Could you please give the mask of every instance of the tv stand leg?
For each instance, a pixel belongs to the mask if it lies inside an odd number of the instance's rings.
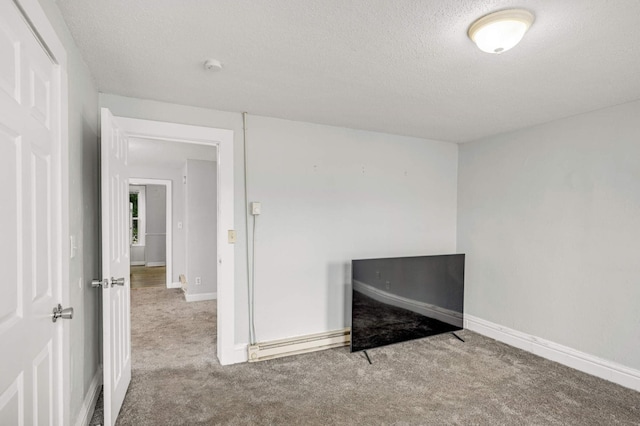
[[[454,332],[450,333],[452,334],[459,340],[463,342],[466,342]]]
[[[364,351],[363,351],[369,364],[373,364],[372,363],[368,354],[366,350]]]

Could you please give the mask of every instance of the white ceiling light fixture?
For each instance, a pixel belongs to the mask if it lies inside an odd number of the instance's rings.
[[[499,54],[511,49],[521,41],[523,37],[534,21],[534,15],[529,11],[522,9],[509,9],[491,13],[482,17],[477,20],[469,27],[468,34],[469,38],[477,45],[479,49],[485,52]]]

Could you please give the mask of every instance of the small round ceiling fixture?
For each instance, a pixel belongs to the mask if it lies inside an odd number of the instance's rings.
[[[534,15],[529,11],[522,9],[509,9],[491,13],[482,17],[477,20],[469,27],[468,34],[469,38],[477,45],[480,50],[489,53],[500,54],[512,48],[519,43],[534,21]]]
[[[220,61],[213,59],[209,59],[204,62],[204,66],[205,70],[213,72],[220,71],[223,67],[222,63]]]

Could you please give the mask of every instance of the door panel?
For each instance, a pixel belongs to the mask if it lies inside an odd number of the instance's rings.
[[[20,176],[21,148],[21,141],[18,134],[0,124],[0,182],[4,182],[2,192],[2,197],[7,208],[2,215],[3,219],[0,223],[0,233],[3,237],[3,242],[0,246],[0,255],[6,265],[4,269],[6,284],[3,288],[4,295],[0,300],[0,334],[9,328],[23,316],[22,301],[23,296],[22,263],[21,249],[22,243],[21,223],[22,217],[22,204],[21,199],[23,192]]]
[[[33,424],[37,425],[42,424],[50,424],[53,418],[52,407],[53,409],[53,382],[52,371],[53,357],[51,344],[49,342],[36,357],[32,364],[33,370],[34,397],[33,416]]]
[[[130,271],[129,248],[129,227],[128,216],[129,212],[128,155],[128,141],[126,135],[119,129],[115,120],[108,109],[102,109],[101,116],[102,140],[102,227],[103,278],[110,280],[110,284],[103,288],[103,352],[104,374],[104,425],[114,425],[121,407],[131,378],[130,317]],[[124,278],[124,285],[111,285],[111,278]]]
[[[0,358],[0,425],[62,424],[62,398],[64,387],[61,379],[62,363],[61,355],[62,322],[52,323],[52,308],[62,301],[61,264],[61,200],[52,194],[61,192],[61,154],[62,150],[60,98],[61,88],[59,70],[37,41],[13,2],[1,1],[0,6],[0,198],[3,204],[0,214],[0,255],[3,280],[0,302]]]

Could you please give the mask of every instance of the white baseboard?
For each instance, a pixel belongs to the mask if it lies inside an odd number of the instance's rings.
[[[179,282],[172,282],[167,285],[167,288],[182,288],[182,284]]]
[[[188,302],[192,302],[209,300],[213,300],[217,299],[217,295],[216,291],[211,293],[207,293],[191,294],[185,293],[185,300]]]
[[[130,264],[132,266],[145,266],[145,262],[143,261],[131,261]]]
[[[350,342],[350,327],[344,329],[295,337],[284,339],[257,343],[248,346],[248,358],[249,362],[253,362],[267,360],[281,357],[306,353],[348,345]]]
[[[512,329],[470,315],[464,314],[465,328],[515,347],[586,373],[615,383],[640,392],[640,370],[636,370],[547,340]]]
[[[247,347],[248,349],[248,344],[237,344],[234,346],[234,350],[233,363],[240,363],[247,362],[248,360],[248,354]]]
[[[150,267],[155,267],[166,266],[166,262],[162,261],[163,262],[146,262],[145,266]]]
[[[240,344],[235,344],[231,350],[227,351],[223,354],[219,352],[222,348],[218,347],[218,351],[216,355],[222,366],[230,365],[247,362],[247,343],[242,343]],[[224,357],[224,363],[221,361]]]
[[[103,373],[102,366],[99,366],[91,382],[88,390],[75,423],[76,426],[86,426],[90,423],[100,392],[103,379]]]

